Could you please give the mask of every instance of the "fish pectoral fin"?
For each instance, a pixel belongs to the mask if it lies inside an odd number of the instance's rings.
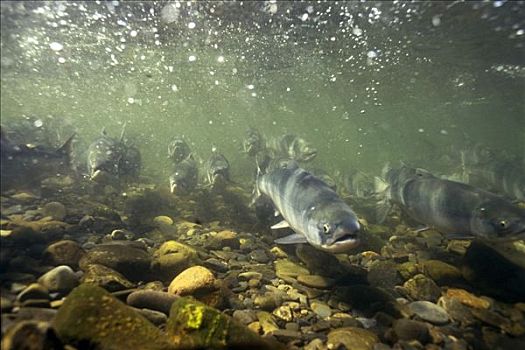
[[[292,244],[307,243],[305,236],[297,233],[294,233],[294,234],[281,238],[274,240],[275,243],[280,244]]]
[[[285,220],[283,220],[278,223],[272,226],[271,225],[271,229],[275,229],[290,228],[290,227],[289,223]]]
[[[418,233],[419,233],[427,231],[431,229],[429,226],[424,226],[422,227],[421,227],[417,229],[413,232]]]
[[[448,239],[451,240],[470,240],[474,238],[474,236],[470,234],[466,233],[448,233],[444,236]]]

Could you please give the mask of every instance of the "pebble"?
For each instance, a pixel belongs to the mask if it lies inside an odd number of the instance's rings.
[[[327,305],[323,303],[315,301],[313,301],[310,306],[313,312],[322,318],[326,318],[330,316],[332,312],[331,308]]]
[[[62,221],[66,216],[67,212],[66,208],[62,203],[58,202],[50,202],[46,204],[45,204],[42,209],[42,215],[45,217],[51,217],[55,220]]]
[[[94,284],[102,287],[107,290],[111,292],[127,289],[134,287],[134,284],[124,277],[123,275],[112,269],[103,265],[96,264],[92,264],[87,267],[84,274],[81,279],[82,283]]]
[[[409,304],[408,306],[411,311],[419,317],[424,320],[434,324],[444,324],[449,321],[449,317],[446,311],[441,307],[431,302],[427,301],[416,301]]]
[[[23,290],[18,294],[17,299],[19,302],[23,302],[27,300],[33,299],[42,300],[42,299],[49,300],[50,298],[49,292],[45,287],[40,284],[36,283],[32,283]]]
[[[246,280],[255,279],[259,280],[263,277],[262,273],[253,271],[249,271],[247,272],[239,273],[238,278],[241,280]]]
[[[273,317],[270,313],[264,311],[260,311],[258,312],[257,313],[257,317],[259,321],[259,324],[262,329],[264,334],[267,334],[271,332],[279,329]]]
[[[294,320],[292,309],[287,305],[282,305],[273,311],[272,314],[286,322],[290,322]]]
[[[418,274],[404,283],[403,287],[406,289],[410,297],[416,300],[436,301],[441,295],[441,290],[432,279],[429,278],[422,274]]]
[[[333,279],[325,277],[318,275],[298,275],[297,277],[297,281],[302,284],[309,287],[321,289],[327,289],[333,286],[335,282]]]
[[[449,288],[446,292],[445,297],[454,298],[460,301],[461,303],[474,308],[484,309],[488,309],[491,305],[489,301],[485,299],[477,297],[474,295],[462,289]]]
[[[257,320],[257,315],[255,311],[253,310],[235,310],[232,315],[234,319],[235,319],[243,324],[247,325]]]
[[[53,243],[46,248],[44,255],[48,261],[52,264],[57,265],[68,265],[72,267],[77,267],[80,260],[85,253],[85,252],[80,246],[77,242],[70,240],[63,240]]]
[[[421,263],[424,274],[428,276],[439,285],[445,285],[453,283],[461,282],[463,280],[462,275],[460,270],[454,266],[438,260],[428,260]]]
[[[193,266],[183,271],[173,279],[168,288],[168,293],[182,296],[186,295],[190,295],[198,291],[215,289],[215,278],[212,272],[203,266]]]
[[[2,313],[5,313],[10,311],[13,307],[13,302],[9,299],[5,297],[1,296],[0,299],[0,309]]]
[[[270,293],[266,293],[262,295],[257,295],[254,299],[254,304],[263,310],[270,311],[277,307],[282,302],[281,298],[278,294]]]
[[[291,277],[295,278],[299,275],[307,275],[311,273],[305,268],[287,259],[276,260],[275,263],[276,275],[281,278]]]
[[[428,326],[422,322],[403,318],[395,321],[393,326],[393,330],[397,336],[398,339],[403,340],[416,340],[424,344],[429,341],[430,338]]]
[[[213,270],[217,272],[227,272],[229,269],[228,265],[222,261],[215,258],[210,258],[206,260],[203,263],[204,266]]]
[[[24,320],[8,328],[2,339],[2,350],[31,349],[62,349],[63,345],[56,333],[49,323],[40,321],[30,320]]]
[[[127,297],[126,301],[128,305],[141,309],[144,308],[161,312],[169,316],[170,309],[172,304],[178,297],[172,294],[166,292],[151,290],[140,290],[131,293]]]
[[[65,265],[61,265],[54,268],[43,275],[38,279],[38,283],[47,288],[50,292],[54,292],[65,293],[70,291],[74,288],[79,284],[79,279],[73,270],[69,266]]]
[[[330,349],[338,349],[342,347],[347,349],[358,350],[374,350],[374,345],[379,343],[379,338],[373,332],[360,328],[348,327],[333,330],[328,334],[327,347]]]
[[[164,225],[170,226],[174,223],[172,219],[168,216],[158,216],[152,219],[154,224],[159,226]]]
[[[255,261],[259,263],[265,264],[269,262],[271,260],[270,259],[266,253],[265,250],[261,249],[257,249],[249,253],[250,258]]]
[[[152,310],[145,308],[140,309],[136,308],[132,308],[135,310],[156,326],[160,326],[161,325],[166,324],[167,320],[168,319],[166,314],[155,310]]]
[[[302,333],[298,331],[294,330],[283,329],[279,329],[271,332],[269,334],[275,337],[279,340],[285,343],[296,339],[300,339],[302,337]]]

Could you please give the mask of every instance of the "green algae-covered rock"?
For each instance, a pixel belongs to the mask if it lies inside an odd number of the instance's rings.
[[[210,348],[217,349],[268,349],[275,350],[283,348],[280,344],[261,337],[231,317],[205,305],[189,297],[185,297],[179,299],[172,304],[170,315],[166,328],[168,334],[171,342],[179,348],[190,349]]]
[[[173,349],[162,332],[143,317],[112,296],[103,289],[97,286],[86,284],[82,284],[71,292],[57,313],[52,325],[63,342],[81,348],[110,349]]]

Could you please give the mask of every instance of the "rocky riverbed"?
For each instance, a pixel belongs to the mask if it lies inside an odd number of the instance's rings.
[[[483,243],[445,239],[440,233],[430,230],[418,232],[397,216],[389,217],[386,226],[368,224],[363,220],[365,243],[353,252],[334,255],[319,251],[308,245],[280,246],[273,243],[275,236],[248,208],[249,192],[233,186],[223,191],[200,190],[188,197],[177,197],[152,185],[131,186],[123,195],[108,191],[87,191],[81,185],[45,184],[41,194],[19,191],[4,193],[1,198],[1,249],[0,260],[2,349],[115,349],[280,348],[376,350],[391,349],[516,349],[525,347],[525,271]]]

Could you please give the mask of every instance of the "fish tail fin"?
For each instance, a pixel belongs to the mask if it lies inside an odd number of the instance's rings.
[[[63,145],[58,148],[56,152],[65,156],[68,160],[68,162],[71,162],[73,153],[72,150],[72,144],[74,139],[76,135],[76,133],[74,133],[67,139]]]
[[[376,218],[377,223],[383,223],[388,215],[392,208],[392,204],[390,200],[389,193],[389,188],[390,188],[388,184],[385,180],[381,178],[376,176],[374,179],[374,190],[375,196],[378,200],[375,207]]]
[[[254,188],[252,192],[252,197],[249,206],[253,208],[258,198],[261,197],[261,193],[259,187],[259,180],[262,173],[261,167],[259,161],[258,156],[255,157],[256,165],[256,175]]]

